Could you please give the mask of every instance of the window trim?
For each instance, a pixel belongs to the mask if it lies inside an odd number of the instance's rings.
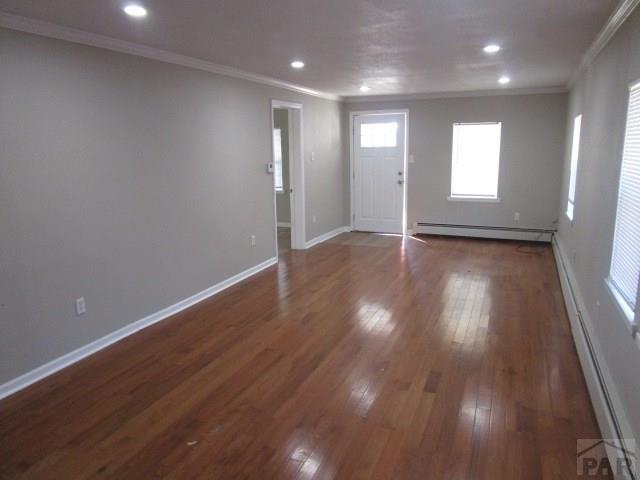
[[[447,201],[454,202],[467,202],[490,203],[501,203],[501,197],[497,196],[496,197],[490,196],[476,196],[468,195],[470,196],[460,195],[447,195]]]
[[[565,211],[565,215],[573,225],[575,214],[575,195],[577,186],[577,182],[580,154],[580,150],[582,135],[582,124],[583,114],[579,113],[573,116],[572,138],[569,167],[569,182],[567,186],[567,198]],[[579,119],[580,126],[578,135],[577,144],[574,144],[575,139],[576,121]],[[572,169],[574,149],[576,154],[575,171]],[[573,184],[574,188],[573,197],[571,193],[572,176],[573,178]],[[571,215],[569,215],[569,206],[571,206]]]
[[[285,190],[284,187],[283,157],[282,140],[282,129],[274,127],[272,135],[273,135],[273,145],[274,151],[273,155],[274,175],[274,189],[277,194],[283,194]],[[277,172],[276,165],[277,164],[275,151],[276,147],[275,136],[276,138],[276,131],[280,141],[280,168],[281,186],[277,186],[277,181],[278,177],[276,173]]]
[[[616,231],[617,217],[617,212],[619,205],[619,192],[622,174],[622,164],[624,160],[624,149],[626,141],[628,122],[628,104],[625,113],[625,125],[620,165],[618,172],[617,179],[618,184],[615,205],[615,219],[613,227],[613,234],[611,240],[611,249],[609,257],[609,268],[604,283],[612,301],[620,315],[626,320],[626,324],[631,334],[640,349],[640,343],[639,324],[638,317],[640,317],[640,303],[636,303],[636,311],[633,310],[619,290],[611,276],[611,271],[613,267],[613,256]],[[640,87],[640,78],[629,84],[627,92],[630,101],[631,90]],[[640,276],[638,279],[638,290],[636,293],[637,298],[640,302]]]
[[[625,319],[627,323],[630,328],[634,324],[635,318],[635,314],[619,291],[618,290],[610,276],[606,276],[608,277],[604,280],[606,287],[606,289],[609,293],[616,307],[619,312]]]
[[[502,121],[487,121],[485,122],[453,122],[452,127],[452,142],[450,166],[450,183],[449,194],[446,201],[455,202],[466,202],[489,203],[501,203],[500,190],[500,163],[502,151]],[[497,176],[496,181],[496,195],[475,195],[453,194],[454,154],[454,147],[455,127],[458,126],[481,125],[499,125],[500,129],[500,136],[498,148]]]

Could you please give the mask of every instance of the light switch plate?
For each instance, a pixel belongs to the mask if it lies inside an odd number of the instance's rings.
[[[86,303],[84,297],[81,297],[76,299],[75,304],[76,311],[76,315],[80,316],[86,313]]]

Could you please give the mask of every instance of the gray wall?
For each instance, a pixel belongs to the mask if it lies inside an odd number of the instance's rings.
[[[559,238],[571,262],[581,294],[584,300],[605,361],[608,366],[636,438],[640,437],[640,381],[637,376],[640,366],[640,352],[631,337],[625,321],[620,315],[605,289],[604,280],[608,275],[610,263],[617,197],[619,173],[621,163],[629,84],[640,79],[640,10],[636,10],[599,55],[591,66],[579,79],[571,92],[568,119],[567,142],[560,208]],[[568,185],[571,141],[573,116],[582,113],[581,144],[576,189],[576,200],[573,226],[565,215]]]
[[[342,153],[342,107],[339,103],[142,58],[0,29],[0,272],[0,379],[1,383],[232,276],[275,255],[273,183],[264,166],[271,159],[270,98],[304,103],[307,240],[345,224],[348,199],[344,186],[345,159]],[[75,317],[74,298],[86,297],[87,314]],[[257,235],[257,246],[250,247],[249,235]]]
[[[274,128],[279,128],[281,131],[281,137],[283,181],[284,192],[276,194],[276,214],[278,222],[289,223],[291,218],[290,194],[288,190],[290,187],[289,173],[290,175],[289,162],[290,151],[289,146],[289,126],[288,111],[285,109],[274,109]]]
[[[478,97],[356,103],[347,104],[346,111],[390,109],[409,109],[409,154],[414,156],[416,162],[409,165],[407,195],[407,217],[409,228],[415,222],[447,223],[452,224],[546,228],[552,227],[557,217],[565,138],[567,94],[557,94]],[[481,122],[501,120],[502,126],[499,189],[500,203],[450,202],[446,198],[450,193],[451,169],[452,125],[458,122]],[[520,222],[514,221],[514,212],[520,212]]]

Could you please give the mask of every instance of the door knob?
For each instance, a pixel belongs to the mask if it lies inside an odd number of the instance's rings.
[[[399,180],[396,182],[400,185],[402,185],[404,183],[403,180]]]

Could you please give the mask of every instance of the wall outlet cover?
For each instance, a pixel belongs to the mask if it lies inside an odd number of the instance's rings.
[[[82,315],[87,312],[86,311],[86,303],[84,297],[80,297],[75,300],[75,303],[76,315]]]

